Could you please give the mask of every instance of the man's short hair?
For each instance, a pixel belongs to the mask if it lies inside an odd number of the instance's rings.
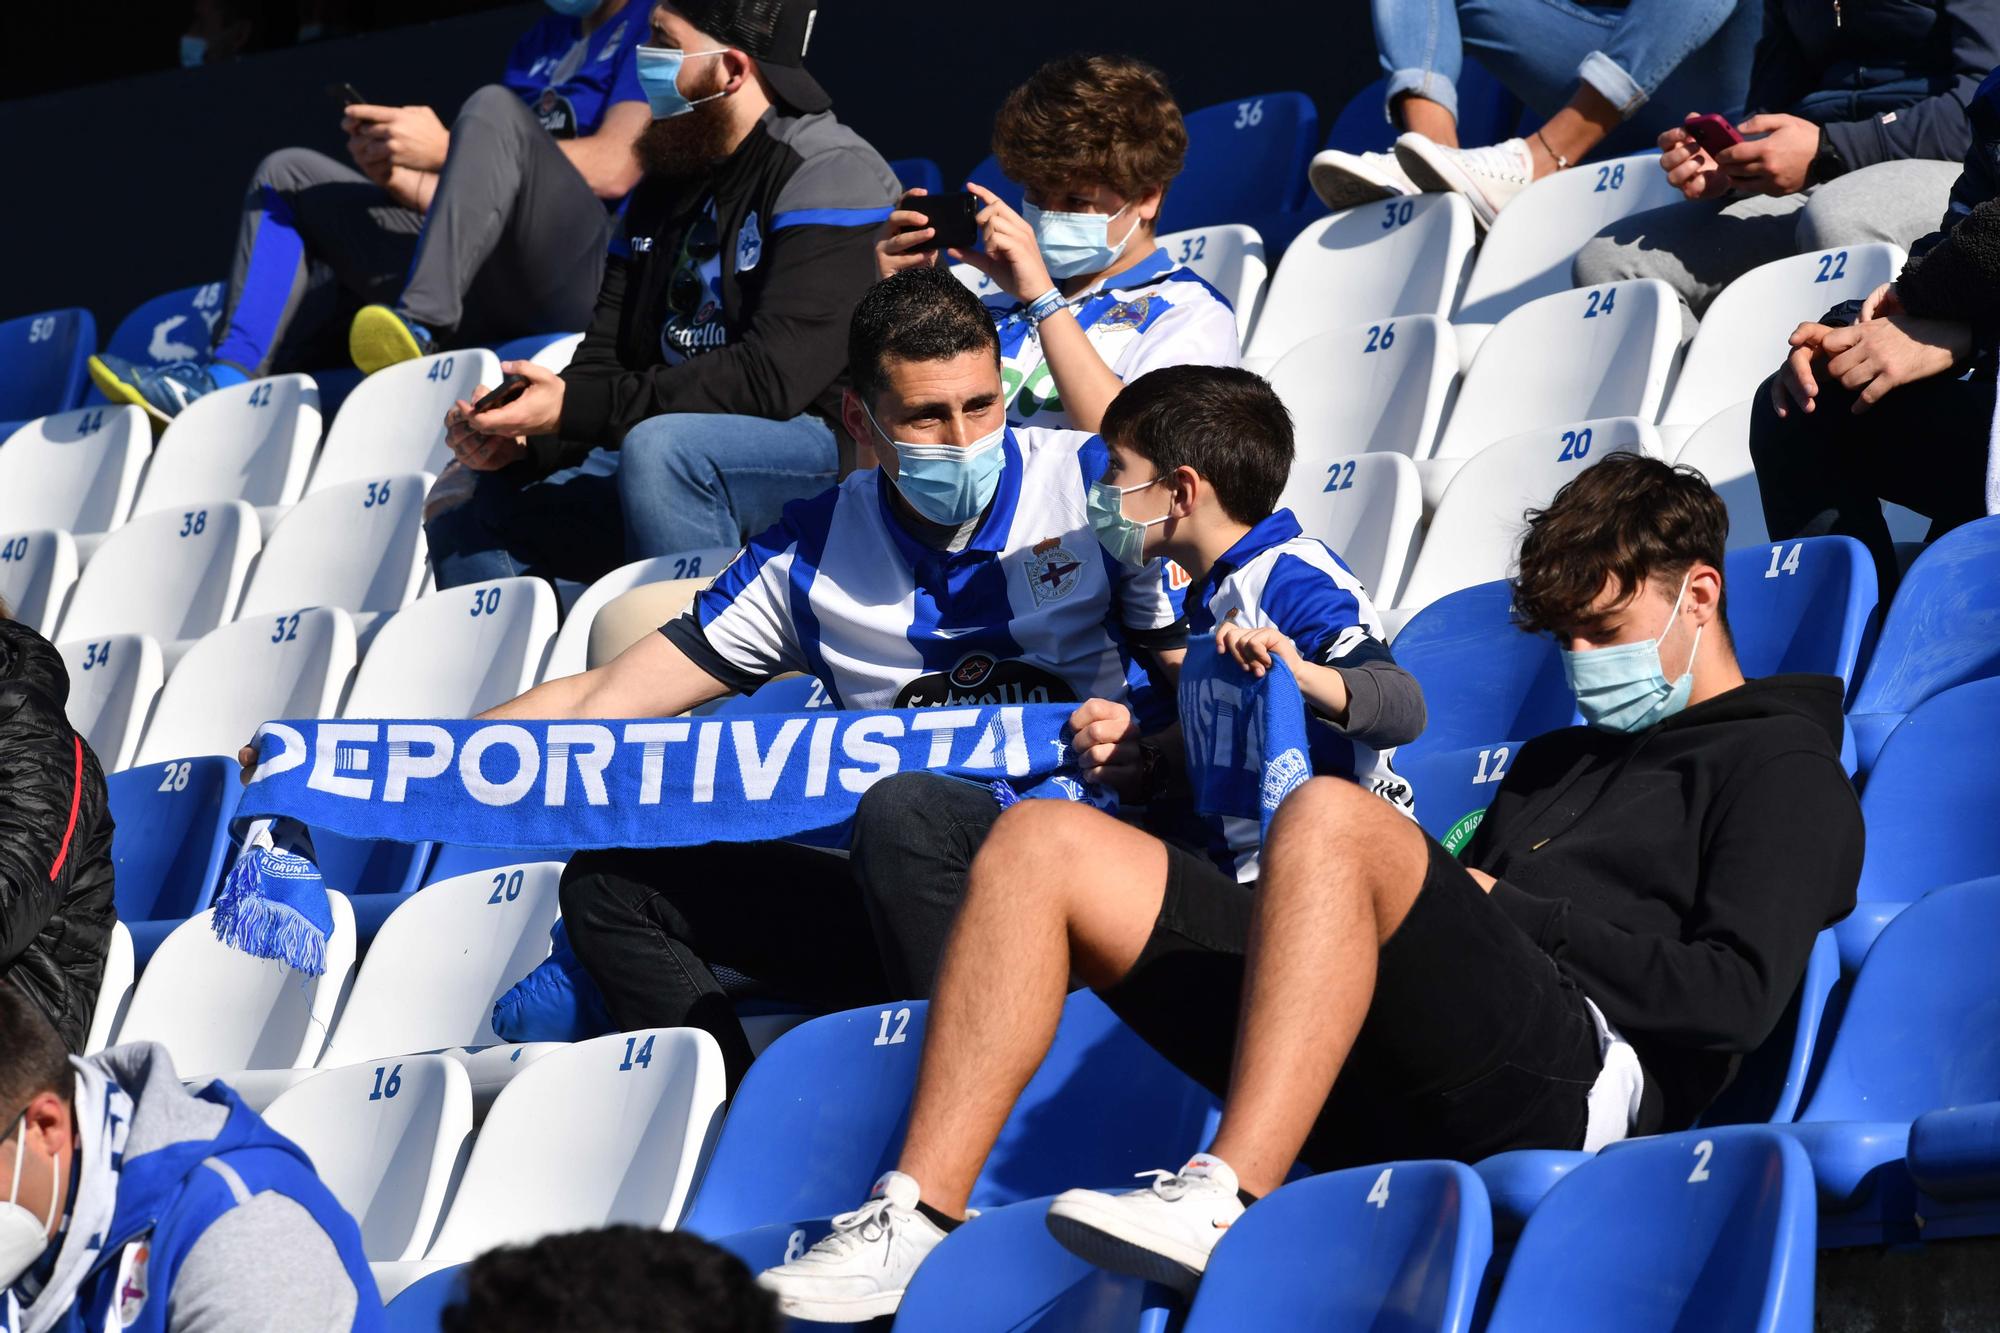
[[[1529,511],[1513,584],[1515,617],[1524,630],[1556,632],[1587,631],[1601,619],[1589,610],[1603,592],[1607,577],[1616,581],[1621,604],[1650,579],[1678,583],[1696,562],[1723,569],[1729,518],[1723,501],[1699,471],[1631,453],[1615,453],[1585,470],[1564,486],[1546,508]],[[1727,637],[1726,590],[1716,619]]]
[[[529,1245],[501,1247],[479,1256],[463,1270],[462,1297],[442,1311],[441,1328],[448,1333],[774,1333],[780,1328],[773,1298],[757,1286],[748,1268],[736,1256],[690,1233],[620,1225],[603,1229],[548,1236]]]
[[[1266,381],[1254,373],[1236,368],[1188,364],[1155,369],[1126,385],[1105,410],[1099,428],[1103,438],[1145,459],[1164,477],[1180,466],[1190,467],[1212,487],[1225,514],[1239,523],[1254,524],[1274,511],[1288,481],[1294,458],[1294,435],[1289,411]]]
[[[0,1116],[16,1116],[34,1096],[50,1090],[67,1102],[73,1092],[74,1072],[65,1045],[41,1011],[13,983],[0,978]],[[0,1133],[5,1133],[8,1126],[0,1125]]]
[[[887,386],[887,361],[937,361],[983,350],[999,361],[999,340],[992,318],[978,298],[944,268],[924,266],[906,269],[876,283],[863,296],[851,317],[848,352],[850,373],[856,391],[869,403]]]
[[[1070,55],[1048,62],[1008,95],[996,118],[991,146],[1008,178],[1042,192],[1080,181],[1101,182],[1129,200],[1156,186],[1164,189],[1183,167],[1188,140],[1181,113],[1161,72],[1135,58],[1115,55]]]

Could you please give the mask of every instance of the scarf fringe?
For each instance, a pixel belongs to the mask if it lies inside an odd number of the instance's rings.
[[[277,961],[305,975],[318,976],[325,973],[328,930],[295,906],[270,895],[267,879],[300,881],[304,878],[291,863],[300,859],[253,846],[234,865],[213,905],[213,929],[219,942],[252,956]]]

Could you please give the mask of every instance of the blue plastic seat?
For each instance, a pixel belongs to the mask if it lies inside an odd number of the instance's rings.
[[[1513,135],[1524,108],[1477,60],[1465,58],[1457,85],[1459,139],[1462,144],[1476,146],[1497,143]],[[1379,78],[1349,99],[1335,119],[1324,146],[1353,153],[1389,151],[1400,131],[1384,115],[1387,77]]]
[[[523,360],[531,359],[552,344],[572,336],[574,331],[557,331],[532,334],[512,339],[498,345],[493,349],[500,361]]]
[[[81,406],[88,383],[86,361],[97,351],[95,322],[89,310],[75,308],[49,311],[0,322],[0,421],[23,421]]]
[[[239,768],[233,757],[205,756],[144,765],[106,776],[110,809],[115,826],[112,847],[117,915],[133,931],[135,957],[142,967],[173,927],[208,906],[234,845],[228,826],[240,793]]]
[[[726,696],[712,711],[717,714],[735,714],[784,713],[833,708],[833,701],[817,678],[804,675],[794,675],[768,681],[750,694]]]
[[[908,158],[889,161],[888,166],[904,189],[921,188],[934,195],[943,191],[943,179],[941,170],[937,163],[927,158]]]
[[[1504,1277],[1488,1326],[1492,1333],[1551,1329],[1618,1329],[1630,1333],[1690,1329],[1723,1329],[1774,1333],[1812,1330],[1816,1234],[1811,1166],[1797,1143],[1765,1127],[1736,1127],[1637,1140],[1616,1146],[1561,1178],[1527,1224]]]
[[[124,317],[110,335],[104,351],[143,366],[156,366],[206,355],[226,302],[226,283],[216,282],[178,289],[147,300]],[[87,401],[97,403],[108,401],[93,385],[88,390]]]
[[[397,905],[424,883],[435,845],[429,842],[412,844],[356,838],[317,828],[312,832],[314,853],[327,887],[347,894],[353,906],[358,935],[363,943],[370,941]]]
[[[1212,1254],[1183,1333],[1232,1333],[1239,1329],[1351,1328],[1454,1331],[1468,1329],[1493,1244],[1486,1189],[1471,1168],[1456,1162],[1411,1161],[1369,1166],[1310,1177],[1284,1186],[1247,1211]]]
[[[1870,770],[1894,726],[1918,705],[1951,687],[2000,674],[2000,517],[1988,517],[1951,530],[1919,555],[1906,573],[1885,615],[1880,635],[1849,708],[1863,772]]]
[[[462,1265],[456,1265],[427,1275],[405,1288],[385,1305],[384,1333],[439,1333],[443,1311],[458,1298]]]
[[[1921,1115],[1911,1126],[1907,1157],[1909,1173],[1919,1192],[1917,1208],[1924,1221],[1924,1234],[1928,1239],[2000,1234],[2000,1100],[1946,1108]]]
[[[1156,229],[1160,233],[1245,221],[1264,232],[1266,216],[1299,210],[1307,194],[1306,167],[1318,143],[1318,115],[1310,97],[1297,91],[1249,95],[1185,114],[1188,149],[1183,169],[1168,191]]]
[[[996,155],[990,154],[966,174],[964,178],[991,191],[1016,211],[1020,209],[1022,201],[1022,186],[1008,178],[1001,169]]]

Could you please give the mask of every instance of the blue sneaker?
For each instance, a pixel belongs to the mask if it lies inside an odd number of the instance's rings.
[[[409,321],[387,305],[368,305],[357,312],[350,329],[350,355],[355,365],[366,374],[372,374],[387,367],[433,354],[441,350],[432,332],[425,326]]]
[[[169,423],[192,402],[218,388],[206,363],[191,360],[168,363],[160,366],[148,366],[106,353],[89,357],[88,370],[93,383],[112,402],[136,404],[161,425]]]

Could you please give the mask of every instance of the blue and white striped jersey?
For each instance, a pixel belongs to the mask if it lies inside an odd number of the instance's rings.
[[[1291,511],[1282,508],[1261,521],[1217,561],[1187,597],[1188,634],[1210,634],[1224,619],[1249,628],[1272,627],[1291,640],[1304,659],[1324,665],[1356,669],[1366,663],[1393,663],[1383,625],[1362,584],[1324,542],[1304,536]],[[1378,751],[1360,743],[1330,721],[1312,714],[1308,703],[1311,765],[1316,774],[1349,777],[1414,819],[1414,790],[1392,767],[1393,748]],[[1258,819],[1210,817],[1209,853],[1242,883],[1257,877],[1260,830]],[[1213,753],[1216,746],[1199,732],[1213,712],[1187,693],[1193,683],[1184,681],[1179,713],[1190,754]]]
[[[780,523],[754,539],[682,617],[662,629],[720,681],[740,689],[785,671],[804,671],[823,682],[837,708],[862,709],[1127,698],[1143,717],[1151,692],[1132,648],[1180,648],[1186,639],[1179,611],[1158,563],[1142,571],[1121,566],[1098,545],[1087,516],[1086,493],[1107,465],[1104,447],[1096,437],[1073,431],[1009,430],[1002,443],[1005,460],[997,495],[962,551],[939,551],[912,537],[891,505],[892,486],[878,469],[858,472],[817,497],[787,505]]]

